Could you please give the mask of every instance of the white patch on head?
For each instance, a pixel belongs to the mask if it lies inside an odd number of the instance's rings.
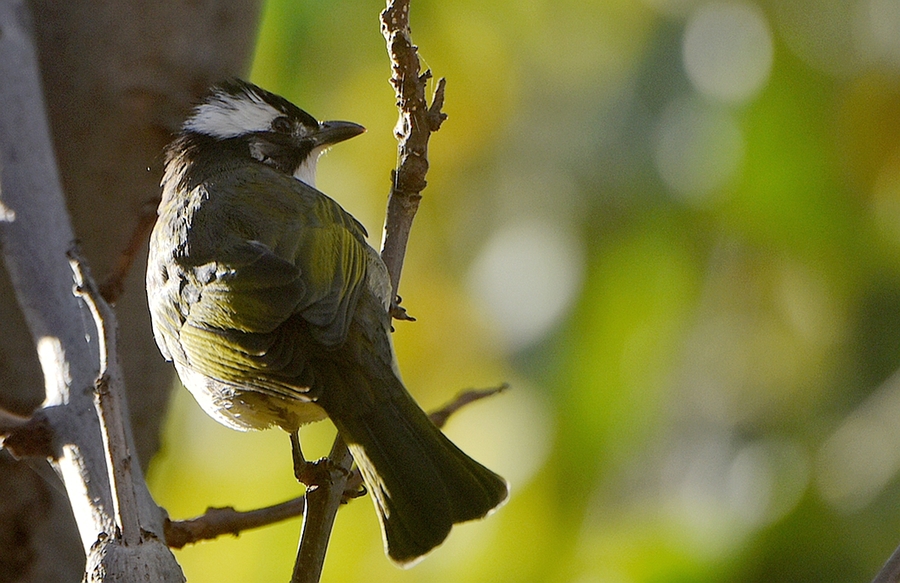
[[[185,122],[184,129],[219,139],[227,139],[250,133],[269,130],[274,119],[284,114],[252,92],[236,96],[219,91],[197,107],[193,115]]]
[[[318,159],[328,146],[321,146],[312,150],[308,156],[304,159],[294,173],[295,178],[308,185],[315,188],[316,184],[316,177],[317,163]]]

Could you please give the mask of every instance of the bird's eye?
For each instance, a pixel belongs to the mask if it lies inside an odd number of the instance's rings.
[[[288,134],[292,132],[293,125],[288,117],[284,116],[281,116],[274,119],[271,124],[272,130],[277,132],[282,133]]]

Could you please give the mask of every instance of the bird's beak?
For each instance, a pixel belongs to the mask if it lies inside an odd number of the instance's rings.
[[[325,121],[320,123],[319,130],[315,136],[315,141],[317,146],[329,146],[359,135],[366,131],[364,127],[355,123],[344,121]]]

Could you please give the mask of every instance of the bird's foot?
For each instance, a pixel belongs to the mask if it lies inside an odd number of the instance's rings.
[[[365,496],[368,492],[362,480],[361,474],[358,469],[356,469],[350,473],[345,486],[341,503],[346,504],[353,499]]]
[[[295,458],[294,465],[294,472],[295,478],[309,489],[313,489],[322,486],[329,486],[332,482],[331,472],[335,467],[328,458],[322,458],[315,461],[309,461],[303,460],[299,463]]]
[[[300,444],[299,435],[296,431],[290,434],[291,439],[293,467],[295,478],[309,489],[332,484],[331,472],[335,467],[328,458],[324,458],[314,461],[307,461],[303,454]]]
[[[336,473],[346,478],[341,504],[345,504],[353,499],[363,496],[368,493],[358,469],[350,471],[335,463],[329,458],[324,458],[314,461],[306,461],[300,446],[299,437],[297,431],[290,434],[292,447],[293,467],[295,478],[310,490],[323,486],[331,486],[338,477]]]
[[[410,315],[408,313],[405,308],[401,306],[402,299],[398,294],[391,304],[389,311],[392,318],[397,320],[410,321],[415,321],[416,319]]]

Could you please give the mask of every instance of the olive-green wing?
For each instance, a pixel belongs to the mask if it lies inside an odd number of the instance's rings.
[[[329,346],[341,343],[346,337],[356,303],[366,283],[367,248],[362,227],[334,201],[318,191],[294,179],[261,168],[255,170],[215,177],[215,197],[209,197],[195,214],[189,232],[198,231],[192,242],[189,234],[185,262],[191,267],[189,280],[196,290],[187,285],[189,309],[179,338],[191,365],[209,376],[240,384],[258,385],[271,389],[298,388],[292,376],[300,374],[305,364],[304,333],[317,342]]]

